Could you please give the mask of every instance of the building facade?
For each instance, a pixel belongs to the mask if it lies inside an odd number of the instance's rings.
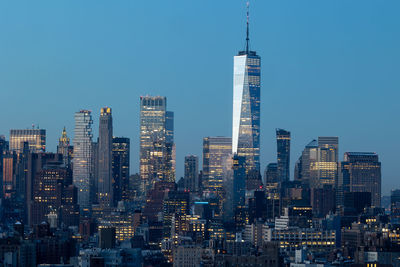
[[[73,141],[74,145],[73,174],[73,182],[78,190],[78,203],[82,209],[87,210],[90,208],[91,202],[91,195],[94,184],[93,178],[92,145],[92,126],[93,122],[90,110],[82,110],[75,113],[75,122],[74,137]]]
[[[123,137],[113,137],[112,160],[112,175],[114,182],[114,186],[113,184],[114,191],[113,195],[114,199],[114,204],[116,204],[120,201],[124,199],[126,200],[129,199],[129,183],[130,161],[130,139]]]
[[[187,155],[189,156],[185,156],[184,171],[184,188],[192,192],[197,192],[199,189],[199,178],[198,157],[194,155]]]
[[[98,158],[97,172],[98,170],[97,179],[97,194],[99,203],[106,206],[109,206],[113,204],[113,196],[112,173],[112,158],[113,136],[112,111],[110,107],[101,108],[100,114],[99,127],[98,153],[97,160]]]
[[[10,139],[9,144],[10,150],[19,153],[23,153],[23,143],[28,142],[29,147],[29,151],[34,153],[45,152],[46,148],[46,129],[25,129],[21,130],[17,129],[11,129],[10,132]]]
[[[290,143],[291,137],[290,132],[283,129],[276,129],[277,149],[277,158],[278,178],[279,182],[283,182],[291,180],[290,179]]]
[[[64,165],[69,168],[71,167],[71,163],[73,152],[73,147],[74,146],[70,145],[70,139],[67,135],[67,133],[65,128],[64,126],[61,137],[59,139],[59,143],[57,147],[57,153],[63,155]]]
[[[148,192],[153,186],[156,181],[175,181],[174,160],[174,152],[175,148],[173,142],[173,112],[167,112],[166,107],[167,106],[166,97],[158,96],[142,96],[140,99],[140,173],[142,180],[142,188],[143,192]]]
[[[240,51],[234,58],[233,96],[232,147],[232,154],[237,154],[246,158],[246,167],[248,171],[253,170],[260,171],[260,81],[261,57],[254,51],[250,51],[249,44],[249,22],[247,19],[247,30],[246,47],[244,51]]]
[[[229,137],[205,137],[203,140],[203,191],[210,193],[210,194],[219,192],[223,190],[224,177],[229,166],[229,161],[232,157],[231,150],[232,152],[232,139]]]
[[[344,160],[341,164],[342,170],[341,170],[343,177],[342,182],[343,183],[339,185],[344,188],[343,193],[347,191],[352,192],[371,192],[371,202],[372,206],[379,207],[381,206],[381,163],[379,162],[379,158],[377,154],[372,152],[346,152],[344,155]]]

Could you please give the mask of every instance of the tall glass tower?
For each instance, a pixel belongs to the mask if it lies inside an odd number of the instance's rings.
[[[290,142],[291,138],[290,136],[290,132],[283,129],[276,129],[277,147],[277,165],[278,177],[278,181],[281,182],[289,181],[290,177],[290,173],[289,169],[290,163]]]
[[[173,139],[173,123],[174,113],[166,110],[166,97],[158,96],[142,96],[140,99],[140,173],[142,180],[142,193],[148,192],[156,181],[160,181],[175,182],[175,157],[174,153],[175,147]]]
[[[74,147],[73,172],[73,182],[78,190],[78,203],[83,210],[89,210],[91,203],[91,191],[93,186],[92,163],[92,130],[91,126],[93,123],[91,113],[91,111],[86,110],[82,110],[75,113],[75,118],[74,141],[73,139]]]
[[[261,57],[254,51],[250,51],[249,46],[249,13],[247,10],[247,27],[246,46],[244,51],[240,51],[234,58],[233,102],[232,143],[232,150],[233,154],[237,153],[237,155],[245,157],[246,161],[246,167],[247,171],[252,170],[260,171],[260,77]]]

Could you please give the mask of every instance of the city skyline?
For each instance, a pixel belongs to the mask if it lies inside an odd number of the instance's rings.
[[[118,74],[114,73],[107,78],[100,78],[95,75],[101,73],[101,67],[93,72],[88,72],[88,77],[84,78],[75,73],[73,77],[74,83],[67,83],[61,86],[65,78],[60,75],[71,71],[64,69],[75,65],[63,58],[58,61],[50,60],[58,50],[46,52],[39,50],[47,56],[46,66],[40,65],[39,70],[45,70],[51,66],[56,66],[56,70],[52,72],[60,81],[41,75],[34,78],[30,77],[36,72],[30,69],[30,64],[20,60],[14,61],[8,71],[5,64],[0,63],[0,73],[4,73],[0,79],[5,89],[5,97],[10,99],[9,103],[5,103],[5,108],[14,114],[11,121],[3,119],[0,128],[0,134],[5,134],[9,138],[8,134],[10,129],[23,129],[29,127],[32,123],[39,124],[41,129],[46,129],[46,141],[47,151],[55,152],[59,135],[65,125],[70,137],[73,141],[73,113],[81,109],[91,109],[94,120],[94,137],[99,136],[96,130],[98,126],[98,111],[101,106],[109,106],[113,108],[115,131],[115,136],[125,136],[131,138],[131,165],[132,169],[131,174],[138,172],[139,124],[139,96],[148,94],[167,96],[169,108],[175,112],[175,139],[177,154],[177,180],[183,176],[184,155],[193,154],[201,158],[202,138],[208,136],[231,136],[230,126],[232,75],[233,63],[231,58],[241,47],[245,30],[245,16],[243,16],[243,3],[232,4],[233,15],[229,19],[235,20],[234,25],[229,27],[229,37],[215,37],[225,41],[224,45],[229,44],[225,51],[220,47],[212,50],[214,60],[224,62],[204,71],[200,72],[196,63],[205,64],[200,58],[202,54],[191,54],[198,62],[192,61],[186,62],[194,70],[186,72],[185,82],[192,81],[193,89],[189,91],[186,86],[178,85],[174,92],[170,89],[177,86],[173,81],[178,74],[181,61],[173,64],[171,78],[162,74],[153,82],[141,81],[135,82],[139,75],[131,79],[127,79],[127,72],[136,73],[127,66],[134,68],[135,63],[127,64],[123,57],[118,57],[118,62],[106,57],[103,61],[119,65],[120,60],[126,68]],[[398,135],[399,129],[397,125],[393,127],[388,121],[395,121],[398,109],[390,90],[395,88],[399,83],[398,78],[391,77],[392,84],[383,79],[388,76],[374,66],[378,78],[371,78],[368,70],[364,69],[365,73],[361,72],[355,73],[355,77],[349,77],[345,72],[350,72],[360,66],[363,61],[355,62],[361,58],[361,52],[350,58],[350,66],[343,60],[329,61],[330,57],[324,62],[317,60],[316,56],[321,55],[322,49],[315,51],[312,60],[314,64],[308,64],[306,71],[298,69],[307,59],[300,54],[309,51],[305,46],[309,42],[301,42],[300,47],[287,45],[281,49],[277,46],[288,36],[276,34],[274,25],[269,26],[269,33],[273,33],[280,38],[266,40],[261,37],[266,31],[261,31],[262,27],[270,25],[262,23],[263,12],[267,5],[255,2],[251,8],[254,20],[259,21],[254,23],[254,45],[263,58],[262,87],[262,96],[261,147],[261,171],[269,163],[274,162],[276,149],[274,134],[274,128],[285,128],[292,133],[292,148],[291,155],[292,159],[297,159],[306,144],[319,136],[339,136],[340,142],[339,159],[343,158],[344,152],[365,152],[372,151],[379,154],[382,165],[382,182],[383,195],[388,195],[390,189],[398,186],[395,160],[395,153],[399,148],[398,142],[388,141]],[[49,94],[46,103],[53,106],[39,107],[36,103],[41,100],[37,95],[27,103],[23,103],[29,110],[19,110],[20,113],[14,111],[18,101],[11,96],[15,89],[20,89],[23,94],[26,90],[35,88],[43,94]],[[332,40],[340,37],[344,40],[347,34],[359,34],[360,39],[354,43],[361,44],[368,33],[377,33],[390,22],[390,18],[379,22],[375,29],[368,30],[353,21],[352,27],[341,34],[328,27],[329,33],[334,33]],[[86,91],[82,91],[82,99],[77,101],[71,100],[70,104],[55,105],[60,99],[57,93],[51,93],[51,90],[59,90],[69,85],[72,95],[79,88],[87,87]],[[399,55],[398,51],[393,51],[391,59],[383,57],[379,59],[377,51],[370,54],[375,63],[380,64],[385,63],[385,72],[396,70],[396,59]],[[19,38],[11,36],[11,40],[0,45],[2,51],[1,55],[6,59],[16,54],[16,50],[10,46]],[[224,92],[206,104],[208,110],[203,113],[199,111],[203,105],[197,105],[195,98],[209,99],[209,94],[216,90]],[[195,85],[199,78],[194,77],[200,73],[205,81],[204,85],[211,84],[206,81],[208,76],[216,83],[203,91],[205,96],[201,96],[195,89],[203,86]],[[368,19],[368,14],[377,14],[372,11],[372,4],[368,1],[364,3],[366,10],[360,15],[363,22],[373,23],[374,19]],[[129,99],[122,99],[118,97],[110,100],[106,87],[112,92],[125,93],[130,90]],[[157,66],[159,62],[161,68],[169,56],[159,58],[152,56],[150,61]],[[319,38],[317,42],[325,49],[331,47],[327,44],[331,39],[323,35],[324,40]],[[346,48],[341,46],[339,50],[334,50],[337,56],[343,50],[345,54],[355,52],[355,47]],[[309,107],[303,108],[304,103],[296,103],[287,98],[288,93],[292,94],[296,101],[309,101]],[[296,83],[301,81],[302,86],[293,86],[287,77],[283,77],[288,72],[295,75],[291,76]],[[365,46],[361,46],[361,50],[373,52],[378,44],[374,43]],[[359,112],[365,116],[355,123],[352,117],[353,112]],[[392,43],[379,46],[390,49],[400,40],[396,39]],[[284,57],[285,64],[279,62],[273,54],[278,52],[279,55]],[[285,54],[285,48],[290,50],[292,57],[296,51],[296,56],[291,60]],[[282,10],[285,5],[269,4],[277,11]],[[12,77],[18,74],[25,78],[21,81],[14,81]],[[117,81],[115,90],[113,81],[119,77],[124,78],[124,83]],[[313,82],[314,72],[324,78]],[[295,91],[300,88],[306,89],[303,93],[308,96],[302,96]],[[224,68],[219,75],[212,76],[214,71],[222,67]],[[115,36],[118,40],[124,38],[122,32],[118,32]],[[361,2],[357,1],[352,4],[343,4],[354,8]],[[327,68],[326,72],[320,72],[315,69],[323,66]],[[392,129],[387,138],[387,133],[382,133],[385,127]],[[78,88],[73,87],[78,80],[84,81]],[[56,25],[63,25],[63,19],[56,19]],[[201,38],[207,38],[207,32],[200,31]],[[291,161],[290,174],[294,169],[294,160]],[[97,80],[106,81],[103,86],[99,86]],[[320,4],[315,7],[326,8],[328,4]],[[57,40],[48,44],[57,45],[62,39]],[[328,102],[320,101],[327,96],[331,97]],[[319,33],[318,29],[312,28],[311,33]],[[82,53],[87,48],[75,48]],[[286,113],[281,110],[289,107],[290,112]],[[12,22],[11,18],[5,16],[6,22]],[[379,33],[382,38],[389,38],[383,33]],[[23,68],[17,72],[18,66],[24,66],[28,69]],[[328,20],[323,20],[327,25],[332,27]],[[182,43],[193,42],[185,38]],[[360,29],[367,31],[362,33],[355,31]],[[216,10],[220,9],[220,4],[216,4]],[[335,4],[334,8],[340,8],[340,4]],[[100,7],[96,7],[102,12],[106,12]],[[50,30],[50,26],[46,26],[44,30]],[[382,89],[382,84],[390,86]],[[379,90],[387,93],[382,96]],[[375,4],[381,8],[386,8],[379,4]],[[212,14],[218,11],[206,11]],[[267,41],[276,43],[267,45]],[[185,20],[192,21],[184,15]],[[334,94],[328,88],[332,90],[337,89]],[[56,112],[59,118],[53,117]],[[196,53],[204,53],[199,49]],[[343,69],[333,67],[332,64]],[[46,112],[51,108],[53,112]],[[372,120],[374,124],[367,124]],[[100,47],[105,50],[105,45]],[[97,34],[92,38],[98,38]],[[366,94],[360,94],[361,90]],[[136,43],[129,38],[130,42]],[[216,35],[217,31],[211,33]],[[235,40],[230,43],[228,40]],[[7,4],[12,8],[12,4]],[[326,86],[324,90],[320,88]],[[186,129],[188,124],[190,129]],[[329,85],[325,83],[334,83]],[[160,56],[159,52],[155,53]]]

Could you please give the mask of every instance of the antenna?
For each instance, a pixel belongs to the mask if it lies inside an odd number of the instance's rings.
[[[246,27],[247,25],[246,32],[246,52],[248,55],[249,51],[249,5],[250,5],[248,0],[246,4],[247,6],[247,23]]]

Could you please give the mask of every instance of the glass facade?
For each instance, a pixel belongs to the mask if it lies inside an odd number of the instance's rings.
[[[142,96],[140,99],[140,173],[142,180],[142,192],[148,192],[157,180],[164,181],[175,182],[175,161],[174,157],[175,153],[175,146],[173,142],[173,112],[166,111],[166,97],[158,96]]]
[[[223,188],[224,177],[228,168],[230,167],[229,161],[231,160],[232,156],[232,139],[229,137],[205,137],[203,140],[203,187],[205,192],[210,193],[214,193],[221,192]]]
[[[113,195],[114,193],[114,204],[117,204],[121,199],[128,200],[129,198],[128,194],[129,186],[129,178],[130,156],[130,139],[122,137],[113,137],[112,160],[112,171],[114,182],[114,187],[113,185],[114,190]]]
[[[246,158],[246,166],[247,170],[260,170],[260,80],[261,58],[253,51],[241,51],[238,55],[234,57],[234,61],[233,116],[232,145],[232,153]]]
[[[28,141],[29,147],[29,152],[36,153],[45,152],[46,148],[46,130],[42,129],[27,129],[23,130],[15,129],[11,129],[10,132],[10,140],[9,142],[10,150],[19,153],[23,153],[23,143]]]
[[[92,170],[93,166],[92,159],[92,130],[91,126],[93,123],[91,113],[91,111],[85,110],[80,111],[75,113],[74,144],[73,174],[73,184],[77,187],[78,191],[78,203],[82,209],[87,210],[90,208],[91,201],[91,190],[93,190],[93,179]]]
[[[325,185],[330,185],[335,186],[335,182],[337,181],[338,171],[338,154],[339,144],[338,137],[318,137],[318,146],[317,157],[316,161],[311,163],[310,167],[311,181],[311,187],[316,188],[321,188]]]
[[[282,129],[276,129],[277,147],[277,165],[278,177],[278,181],[281,182],[289,181],[290,177],[290,141],[291,139],[290,132]]]
[[[334,187],[338,177],[338,151],[339,147],[338,142],[338,137],[318,137],[318,141],[316,140],[311,141],[305,148],[301,156],[296,164],[296,172],[295,179],[300,181],[311,188],[323,188],[326,184]]]
[[[100,114],[99,127],[98,152],[98,163],[97,186],[98,200],[100,204],[108,206],[113,203],[112,171],[112,144],[113,132],[112,115],[112,111],[110,107],[101,108]]]

